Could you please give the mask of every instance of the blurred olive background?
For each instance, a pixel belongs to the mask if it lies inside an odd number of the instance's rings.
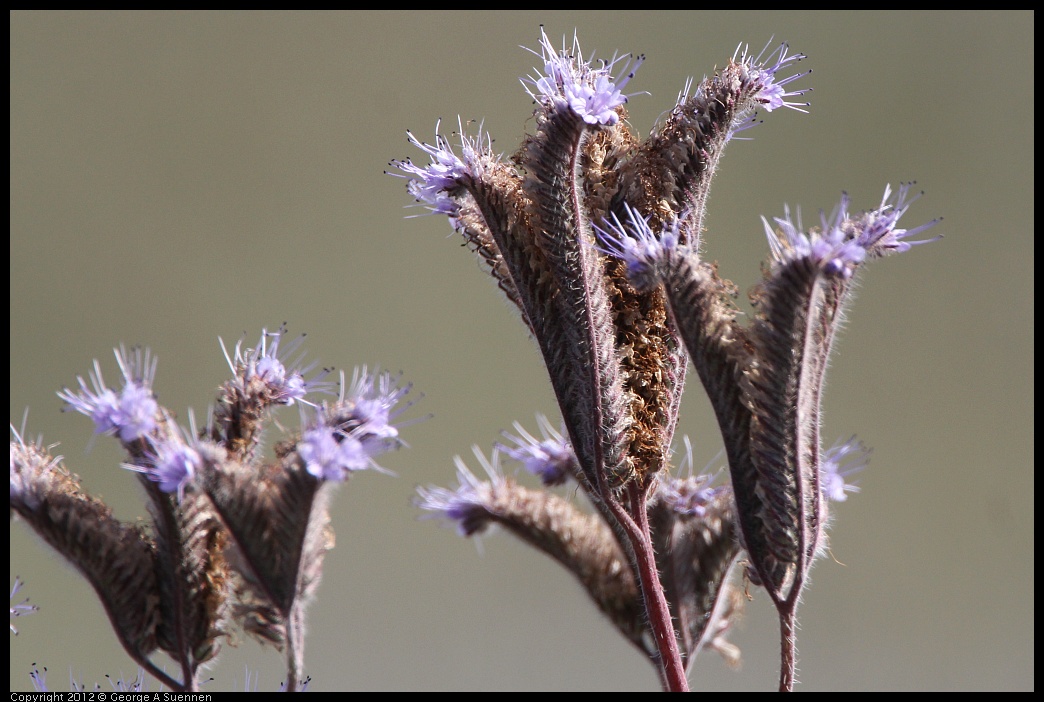
[[[1030,689],[1034,688],[1033,347],[1033,17],[1031,13],[571,13],[16,13],[11,14],[11,420],[51,442],[90,489],[129,521],[145,516],[138,487],[111,439],[92,439],[89,419],[62,413],[55,391],[87,373],[96,357],[109,380],[119,378],[111,349],[120,343],[149,345],[159,357],[156,392],[183,419],[191,406],[202,415],[228,371],[219,347],[288,321],[292,335],[307,331],[309,356],[345,369],[364,363],[401,371],[425,397],[406,416],[435,415],[403,430],[411,448],[384,457],[397,477],[362,473],[340,488],[332,508],[337,537],[310,620],[306,656],[314,690],[656,690],[655,671],[610,627],[565,570],[501,531],[470,541],[420,516],[410,501],[417,485],[455,485],[453,456],[488,447],[517,419],[532,431],[536,411],[559,416],[538,353],[511,308],[441,217],[413,218],[403,180],[383,175],[390,158],[425,157],[407,142],[406,129],[431,142],[438,118],[448,134],[461,118],[484,122],[498,151],[510,154],[533,123],[531,102],[517,78],[533,72],[540,23],[557,42],[576,28],[586,53],[643,52],[648,58],[628,87],[631,125],[644,136],[691,76],[699,79],[727,61],[740,41],[759,48],[773,36],[808,56],[811,114],[780,110],[730,145],[713,189],[706,252],[743,291],[756,281],[767,250],[759,215],[782,215],[784,203],[802,206],[808,222],[848,191],[857,210],[878,205],[885,184],[914,179],[927,192],[902,222],[909,228],[941,215],[944,240],[868,266],[833,360],[825,403],[824,442],[856,434],[875,449],[859,493],[835,509],[831,556],[818,564],[800,613],[800,689]],[[26,690],[31,662],[48,667],[51,689],[66,690],[70,673],[87,684],[134,671],[88,585],[16,520],[11,523],[11,570],[40,609],[11,640],[11,688]],[[740,671],[705,652],[690,677],[695,689],[774,689],[777,679],[777,622],[768,597],[757,591],[731,638],[745,654]],[[218,659],[209,690],[242,689],[244,666],[260,673],[260,689],[274,689],[282,678],[280,656],[247,640]],[[692,381],[678,431],[693,438],[697,467],[713,461],[722,446],[706,399]],[[298,413],[288,409],[278,416],[292,428]]]

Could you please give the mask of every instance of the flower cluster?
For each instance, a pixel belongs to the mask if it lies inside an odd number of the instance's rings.
[[[583,55],[575,35],[570,49],[557,50],[542,31],[538,52],[544,67],[521,81],[535,102],[534,131],[508,163],[490,151],[488,136],[462,137],[462,157],[455,156],[446,138],[437,134],[434,147],[409,138],[432,159],[429,165],[394,160],[411,195],[437,213],[446,214],[522,315],[542,354],[562,416],[562,433],[541,418],[540,439],[518,425],[488,460],[478,453],[490,479],[475,477],[458,458],[458,489],[423,488],[417,505],[454,521],[467,536],[494,522],[561,562],[586,588],[597,605],[657,668],[666,690],[687,689],[686,668],[704,646],[737,655],[723,638],[739,602],[729,576],[743,549],[748,580],[763,587],[781,615],[781,690],[793,687],[796,607],[830,519],[824,500],[840,501],[856,489],[845,478],[865,463],[865,450],[853,440],[823,452],[820,445],[822,387],[830,351],[855,274],[870,259],[929,241],[910,238],[936,222],[906,230],[897,225],[913,201],[905,184],[894,197],[889,187],[877,209],[853,215],[846,194],[830,217],[808,231],[786,211],[768,230],[771,263],[750,297],[756,311],[747,325],[733,302],[734,286],[700,257],[710,183],[732,136],[755,125],[758,110],[808,112],[797,81],[810,73],[791,70],[803,57],[781,44],[752,55],[742,44],[726,66],[694,88],[688,82],[674,105],[643,141],[628,127],[625,90],[645,56],[597,62]],[[707,476],[673,477],[668,473],[680,403],[690,360],[717,416],[731,480],[719,485]],[[548,492],[531,490],[504,476],[498,464],[501,451],[550,487],[574,479],[592,504],[592,515]]]
[[[117,521],[106,504],[82,491],[79,480],[40,440],[28,442],[11,426],[11,509],[85,576],[104,605],[118,639],[143,670],[173,690],[198,691],[200,667],[215,657],[234,626],[287,653],[286,690],[303,689],[303,614],[321,578],[325,553],[332,546],[329,512],[330,490],[360,469],[381,469],[373,458],[402,444],[399,416],[413,403],[404,401],[412,387],[389,373],[357,368],[348,387],[328,381],[329,368],[312,374],[316,364],[303,364],[302,336],[284,344],[285,326],[274,332],[263,331],[256,348],[245,348],[241,341],[225,356],[233,375],[221,388],[204,428],[197,428],[191,411],[188,431],[174,422],[172,413],[158,403],[153,390],[156,360],[148,350],[115,350],[124,383],[119,389],[106,386],[97,360],[89,383],[79,378],[79,390],[64,389],[58,393],[68,408],[92,418],[97,432],[118,437],[127,454],[123,466],[140,476],[153,522],[150,529]],[[303,431],[276,446],[276,459],[266,462],[261,455],[261,436],[275,408],[300,404]],[[180,679],[162,669],[152,658],[158,649],[173,658],[181,672]],[[318,403],[309,398],[317,394],[336,394],[336,400]],[[45,671],[33,678],[38,689],[46,688]],[[12,617],[29,609],[25,602],[12,606]]]

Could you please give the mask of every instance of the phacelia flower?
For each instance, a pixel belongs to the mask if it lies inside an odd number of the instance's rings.
[[[140,464],[124,464],[125,468],[143,474],[151,481],[156,483],[164,493],[176,493],[179,501],[183,500],[185,490],[203,466],[204,460],[201,450],[202,446],[189,437],[197,436],[194,419],[190,416],[191,429],[187,435],[172,422],[168,422],[171,431],[164,437],[150,437],[149,445]]]
[[[907,196],[914,183],[901,183],[893,203],[892,198],[891,185],[886,186],[881,204],[878,208],[855,219],[859,233],[856,241],[872,254],[881,254],[895,252],[899,253],[907,251],[913,246],[938,240],[941,236],[915,241],[905,241],[908,237],[918,234],[942,220],[936,219],[910,230],[896,228],[898,221],[906,212],[912,203],[922,196],[920,192],[907,200]]]
[[[252,349],[243,349],[242,340],[238,342],[231,358],[221,341],[223,352],[232,371],[238,378],[245,394],[262,397],[269,404],[292,405],[298,402],[312,404],[303,398],[310,393],[331,393],[335,383],[325,380],[331,369],[323,369],[309,380],[304,377],[316,367],[317,361],[304,366],[304,353],[299,354],[295,359],[289,360],[305,341],[305,335],[301,335],[286,344],[281,351],[280,346],[287,329],[284,324],[275,333],[263,329],[258,345]]]
[[[887,185],[880,207],[872,211],[853,216],[849,212],[850,198],[845,192],[830,218],[821,213],[820,227],[803,231],[799,212],[795,222],[786,206],[784,218],[773,218],[778,229],[774,230],[766,219],[762,218],[774,259],[782,263],[808,257],[818,262],[825,272],[850,277],[854,271],[867,257],[907,251],[914,245],[936,241],[939,237],[916,241],[903,241],[908,237],[921,232],[937,223],[937,219],[910,230],[896,228],[896,223],[918,196],[907,201],[907,194],[912,184],[904,184],[900,188],[894,202],[890,201],[892,188]]]
[[[412,144],[428,154],[431,163],[425,166],[419,166],[410,159],[392,161],[391,165],[401,170],[404,174],[390,173],[408,179],[407,190],[418,202],[428,207],[432,214],[441,214],[450,217],[452,226],[457,227],[456,217],[460,210],[460,204],[453,194],[458,191],[466,179],[481,177],[487,165],[498,161],[499,157],[493,154],[491,138],[482,131],[481,124],[477,135],[470,137],[465,135],[463,125],[458,117],[458,125],[461,143],[461,156],[457,156],[446,138],[439,133],[440,122],[436,126],[435,145],[428,144],[417,139],[409,130],[406,134]]]
[[[825,272],[850,278],[856,267],[866,259],[866,250],[846,235],[842,226],[843,222],[837,220],[821,229],[811,230],[807,233],[802,230],[800,211],[797,216],[796,223],[792,220],[789,206],[785,206],[785,214],[783,218],[773,218],[779,229],[774,230],[766,219],[762,218],[771,251],[774,259],[782,264],[804,258],[810,258],[818,262]]]
[[[746,69],[741,74],[741,78],[752,85],[754,101],[770,112],[781,107],[785,107],[802,112],[808,112],[804,109],[810,103],[789,101],[785,98],[803,95],[811,90],[810,88],[788,91],[783,87],[811,73],[807,71],[779,79],[776,74],[785,67],[806,57],[802,54],[787,55],[789,46],[783,43],[762,59],[767,46],[755,58],[749,55],[745,46],[742,53],[738,47],[733,60],[739,55],[738,63]]]
[[[590,125],[614,125],[620,120],[617,108],[627,102],[628,97],[621,92],[644,60],[644,55],[630,60],[630,56],[618,57],[598,67],[592,66],[593,59],[584,60],[575,34],[572,51],[556,50],[542,30],[541,49],[538,55],[544,60],[544,72],[537,77],[529,77],[522,80],[529,93],[538,102],[568,108]],[[613,77],[613,67],[622,60],[625,62],[619,78]]]
[[[91,388],[81,376],[77,378],[80,388],[79,392],[65,388],[57,394],[67,403],[67,407],[88,416],[95,422],[95,434],[116,435],[125,443],[141,439],[154,430],[157,425],[156,416],[159,408],[152,391],[152,386],[157,360],[152,357],[148,349],[135,348],[130,354],[122,347],[114,351],[119,366],[124,377],[124,384],[119,394],[105,385],[98,361],[94,361],[94,371],[90,374]]]
[[[415,502],[416,506],[431,513],[428,518],[441,518],[456,522],[459,533],[463,536],[470,536],[483,529],[488,522],[489,507],[492,503],[494,491],[505,483],[505,479],[499,465],[499,454],[495,449],[491,460],[487,460],[478,447],[473,448],[490,481],[484,481],[475,476],[459,456],[455,457],[457,469],[458,486],[455,490],[434,486],[418,488],[418,496]]]
[[[16,576],[14,584],[11,590],[10,597],[11,602],[10,607],[10,617],[12,620],[18,617],[27,615],[38,611],[38,607],[29,603],[29,599],[25,598],[15,604],[15,596],[22,587],[24,583]],[[18,631],[12,622],[9,627],[13,634],[17,635]]]
[[[348,423],[348,428],[359,435],[362,441],[382,445],[386,447],[400,444],[399,431],[393,421],[414,403],[410,402],[397,407],[402,400],[412,390],[412,384],[400,385],[401,375],[394,376],[388,373],[376,370],[371,373],[364,366],[355,369],[350,386],[342,399],[342,404],[349,408],[351,419]]]
[[[322,480],[338,482],[344,481],[353,472],[376,466],[361,441],[350,433],[345,433],[321,423],[314,428],[305,431],[297,447],[298,454],[304,462],[307,472]]]
[[[657,497],[665,502],[677,514],[701,517],[705,515],[708,506],[730,488],[724,485],[714,486],[716,475],[704,474],[694,475],[691,444],[687,436],[683,438],[686,446],[686,456],[677,477],[670,475],[662,476],[657,485],[656,491]]]
[[[653,231],[647,221],[636,210],[625,204],[628,223],[621,222],[614,212],[611,221],[605,219],[602,226],[594,225],[603,252],[621,259],[627,265],[627,277],[639,290],[646,290],[655,286],[661,281],[665,266],[673,252],[677,249],[680,238],[680,218],[675,218],[658,234]]]
[[[579,471],[579,465],[571,445],[561,432],[554,429],[544,415],[537,415],[537,419],[543,439],[538,439],[527,432],[518,421],[513,424],[519,436],[504,433],[504,437],[511,442],[513,446],[503,445],[504,452],[512,459],[521,462],[528,472],[539,477],[545,486],[562,485]]]
[[[859,486],[844,481],[847,477],[866,468],[869,462],[870,449],[853,437],[845,442],[838,442],[823,453],[820,463],[820,490],[823,496],[832,501],[838,502],[847,500],[847,492],[859,492]]]

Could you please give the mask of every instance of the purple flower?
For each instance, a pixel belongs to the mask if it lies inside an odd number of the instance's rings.
[[[799,212],[795,222],[791,217],[789,207],[785,207],[785,216],[773,220],[778,227],[775,231],[763,216],[762,218],[773,256],[780,264],[807,257],[819,263],[825,272],[850,277],[856,268],[868,256],[907,251],[914,245],[936,241],[939,237],[917,241],[902,241],[932,226],[941,220],[934,220],[911,230],[896,228],[897,222],[917,197],[906,199],[911,184],[904,184],[900,188],[894,202],[890,202],[891,188],[887,185],[880,207],[874,210],[853,217],[849,212],[850,198],[845,192],[830,218],[821,213],[820,227],[803,231]]]
[[[124,378],[124,384],[119,394],[105,385],[98,361],[94,361],[94,371],[89,374],[91,385],[90,389],[82,377],[77,378],[80,388],[79,392],[65,388],[57,395],[66,402],[68,408],[79,412],[94,420],[96,434],[118,435],[121,441],[127,443],[143,438],[157,427],[156,416],[159,408],[152,391],[152,386],[157,360],[152,357],[148,349],[135,348],[130,355],[122,346],[114,352]]]
[[[504,437],[512,442],[515,446],[503,446],[504,452],[512,459],[521,462],[528,472],[539,477],[545,486],[562,485],[579,471],[579,466],[571,445],[561,432],[555,430],[544,415],[537,415],[537,419],[543,439],[538,439],[527,432],[520,423],[515,422],[514,426],[519,436],[504,433]]]
[[[845,442],[838,442],[823,453],[820,463],[820,490],[823,496],[832,501],[838,502],[847,500],[847,492],[859,492],[859,487],[854,484],[846,483],[845,478],[866,468],[869,462],[870,449],[853,437]]]
[[[413,389],[411,384],[399,385],[401,377],[378,371],[370,372],[364,367],[355,369],[350,385],[346,389],[342,373],[342,390],[338,401],[320,407],[312,427],[304,433],[298,445],[298,453],[312,475],[325,480],[340,481],[346,479],[351,472],[367,469],[389,472],[374,462],[374,457],[390,449],[404,445],[399,436],[399,428],[403,423],[395,423],[396,418],[414,403],[398,404]]]
[[[665,266],[673,252],[678,248],[680,219],[676,218],[658,234],[653,231],[646,220],[636,210],[625,204],[628,222],[625,226],[614,213],[611,221],[605,219],[602,226],[593,225],[601,243],[600,250],[626,262],[628,279],[640,290],[646,290],[657,285],[661,281]]]
[[[941,219],[936,219],[910,230],[896,228],[896,224],[909,208],[923,193],[918,193],[908,200],[907,195],[914,183],[901,183],[894,201],[890,203],[891,195],[891,185],[886,186],[881,204],[877,209],[863,215],[855,220],[859,231],[857,242],[870,253],[881,254],[895,252],[905,252],[915,245],[937,241],[941,236],[915,241],[904,241],[904,239],[919,233],[938,223]]]
[[[750,57],[745,46],[742,52],[737,47],[738,63],[745,69],[741,74],[742,79],[749,82],[754,89],[754,100],[769,112],[784,107],[807,113],[805,109],[810,103],[789,101],[785,98],[803,95],[812,89],[808,88],[787,92],[784,86],[811,73],[807,71],[779,79],[775,75],[787,65],[805,58],[803,54],[787,55],[788,47],[784,42],[761,60],[768,45],[755,57]]]
[[[145,453],[141,464],[124,464],[125,468],[143,474],[151,481],[156,483],[164,493],[177,493],[179,503],[184,497],[184,492],[204,463],[202,442],[198,442],[189,438],[197,435],[194,418],[190,413],[191,428],[188,434],[171,422],[165,423],[170,429],[166,436],[149,438],[149,447]]]
[[[361,441],[352,434],[346,434],[334,428],[320,423],[315,428],[305,431],[297,447],[298,454],[304,462],[307,472],[322,480],[338,482],[344,481],[353,472],[376,466]]]
[[[596,68],[591,65],[594,59],[584,60],[575,34],[571,53],[564,48],[560,51],[554,48],[546,34],[541,31],[541,52],[532,51],[544,60],[544,72],[538,77],[523,78],[523,84],[529,84],[527,91],[537,102],[570,109],[590,125],[615,125],[619,120],[617,108],[627,102],[628,97],[621,92],[644,60],[644,56],[640,56],[631,61],[629,55],[618,57]],[[626,61],[620,72],[621,78],[614,78],[612,74],[614,66],[622,60]]]
[[[687,451],[678,478],[670,475],[661,478],[656,486],[657,496],[667,504],[677,514],[701,517],[706,514],[707,506],[716,500],[729,487],[712,485],[717,476],[705,474],[693,475],[693,466],[691,444],[687,436],[683,438]]]
[[[352,428],[362,436],[365,441],[375,440],[386,445],[398,443],[399,429],[392,422],[414,403],[410,402],[396,408],[400,401],[412,390],[412,384],[399,385],[401,375],[396,376],[376,370],[371,373],[364,366],[355,369],[350,386],[342,401],[351,407],[351,412],[354,422]]]
[[[392,161],[391,165],[405,173],[392,175],[408,178],[407,190],[418,202],[427,206],[433,214],[449,215],[452,226],[457,227],[456,216],[460,210],[460,205],[452,193],[458,190],[466,180],[480,177],[489,163],[499,160],[492,152],[490,138],[482,132],[481,124],[477,135],[471,138],[464,135],[463,126],[458,118],[458,125],[461,136],[461,158],[455,154],[447,139],[439,133],[440,122],[436,126],[435,144],[431,145],[417,139],[411,132],[406,131],[410,142],[429,155],[430,163],[426,166],[419,166],[410,159],[402,161]]]
[[[486,525],[495,490],[504,484],[505,479],[499,465],[499,452],[495,449],[491,460],[487,460],[477,446],[472,449],[488,476],[490,481],[482,481],[473,474],[459,456],[454,458],[457,468],[458,486],[455,490],[434,486],[418,488],[418,496],[415,502],[416,506],[431,513],[428,518],[443,518],[457,523],[458,532],[463,536],[470,536],[479,531]]]
[[[856,267],[865,260],[866,250],[846,235],[842,226],[843,222],[841,213],[837,216],[832,224],[824,224],[824,228],[817,230],[803,231],[799,211],[795,223],[792,219],[789,206],[785,206],[785,214],[783,218],[773,218],[779,229],[774,230],[767,220],[762,217],[773,258],[780,263],[787,263],[804,258],[809,258],[817,262],[825,272],[850,278]],[[843,198],[839,212],[843,212],[847,200]]]
[[[313,404],[304,399],[308,393],[331,393],[335,383],[325,380],[331,369],[323,369],[309,380],[304,377],[316,367],[317,361],[303,366],[305,353],[300,353],[293,361],[289,360],[305,341],[305,335],[298,336],[280,349],[281,342],[288,329],[282,324],[276,332],[269,332],[263,328],[258,345],[252,349],[243,349],[241,339],[237,344],[230,358],[222,340],[221,346],[231,370],[238,377],[241,372],[243,389],[246,394],[260,396],[271,404],[292,405],[299,401],[308,404]]]
[[[12,620],[18,617],[27,615],[38,611],[38,606],[29,604],[29,598],[24,598],[18,603],[14,602],[15,596],[22,587],[24,583],[16,576],[14,584],[11,590],[10,597],[11,602],[10,607],[10,617]],[[13,634],[17,635],[18,631],[12,622],[9,627]]]

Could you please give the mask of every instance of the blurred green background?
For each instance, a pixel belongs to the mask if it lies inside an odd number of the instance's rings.
[[[801,205],[809,221],[847,189],[857,210],[878,205],[885,184],[915,179],[927,192],[903,221],[909,227],[941,215],[944,240],[868,266],[834,357],[825,402],[824,441],[857,434],[875,449],[859,493],[835,510],[831,558],[818,564],[801,610],[800,689],[1030,689],[1034,688],[1033,347],[1033,13],[554,12],[482,13],[16,13],[11,14],[11,419],[54,443],[90,489],[129,521],[144,516],[139,490],[111,439],[92,440],[89,419],[61,413],[55,392],[99,361],[108,378],[118,377],[110,349],[120,343],[148,345],[160,356],[156,389],[166,407],[202,413],[228,371],[218,345],[289,320],[291,333],[309,332],[309,356],[345,369],[364,362],[402,371],[426,397],[411,412],[435,416],[404,431],[412,448],[384,457],[398,477],[361,474],[339,490],[332,510],[338,539],[309,619],[307,662],[315,690],[656,690],[657,677],[557,564],[500,532],[474,543],[425,520],[410,503],[416,485],[454,484],[453,455],[489,445],[517,419],[534,431],[534,412],[558,416],[539,356],[513,311],[441,217],[411,218],[403,181],[381,174],[390,159],[423,156],[406,142],[407,128],[430,142],[436,121],[483,120],[497,150],[510,154],[533,123],[531,102],[517,79],[533,71],[540,23],[553,39],[577,30],[585,52],[645,52],[647,60],[629,86],[631,124],[644,136],[691,76],[697,79],[727,61],[740,41],[759,48],[773,35],[809,57],[812,112],[777,111],[730,146],[711,195],[707,253],[743,291],[756,281],[767,250],[759,215],[781,215],[784,203]],[[51,689],[65,690],[70,672],[87,684],[134,671],[88,585],[18,522],[11,522],[10,576],[21,575],[40,613],[18,620],[20,635],[11,639],[11,689],[27,689],[30,663],[48,666]],[[690,677],[695,689],[774,689],[777,678],[777,623],[768,596],[758,590],[731,638],[745,653],[738,672],[706,652]],[[214,665],[212,689],[242,688],[244,665],[260,673],[260,689],[274,689],[282,678],[279,656],[247,640]],[[722,447],[708,404],[693,381],[678,430],[693,438],[697,467],[712,460]]]

